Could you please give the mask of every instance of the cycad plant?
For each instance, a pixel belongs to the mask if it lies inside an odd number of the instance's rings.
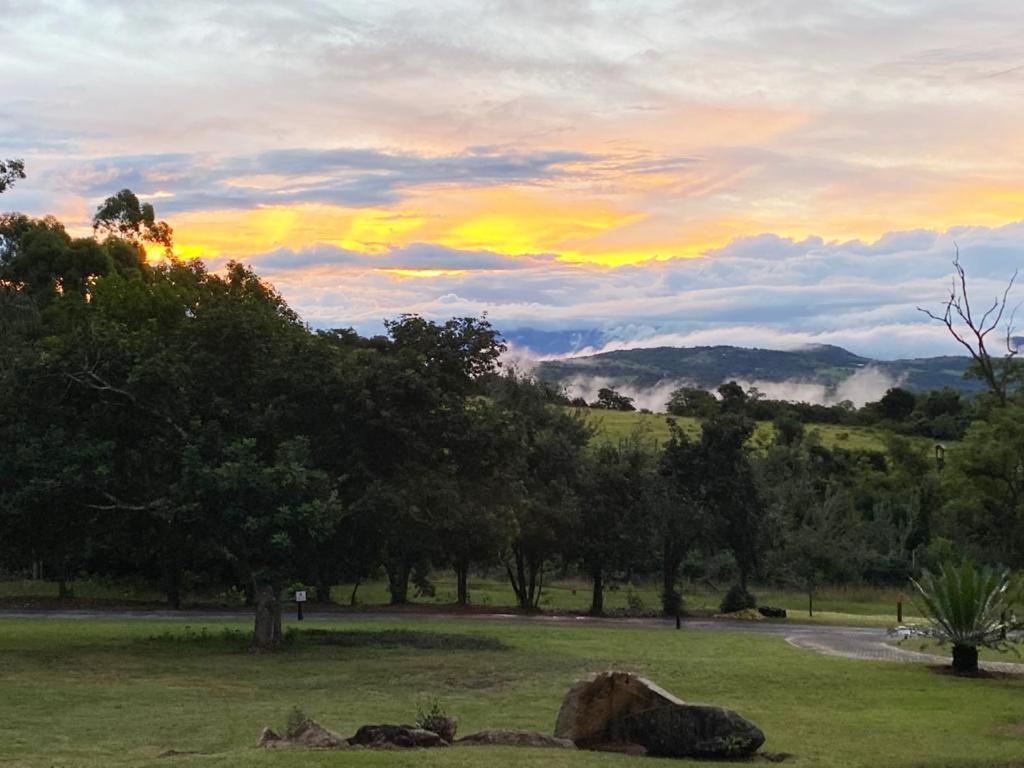
[[[967,561],[958,567],[950,565],[943,566],[937,575],[924,571],[919,581],[912,580],[920,595],[923,613],[931,622],[930,634],[944,643],[952,643],[953,669],[956,674],[976,674],[978,670],[978,647],[1005,648],[1007,632],[1020,626],[1013,617],[1011,594],[1012,578],[1009,570],[986,567],[975,567]]]

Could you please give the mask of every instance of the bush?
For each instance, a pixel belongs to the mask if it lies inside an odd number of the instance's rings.
[[[284,731],[287,738],[293,738],[299,734],[305,724],[311,720],[311,717],[306,714],[300,706],[294,705],[288,715]]]
[[[642,615],[646,609],[645,603],[640,595],[635,589],[631,583],[627,588],[626,595],[626,600],[629,613],[635,615]]]
[[[429,697],[422,700],[419,705],[415,724],[420,728],[438,734],[441,738],[450,743],[454,741],[457,725],[457,721],[453,718],[448,716],[437,698]]]
[[[721,601],[720,608],[721,613],[732,613],[743,610],[756,608],[756,597],[747,591],[739,584],[734,584],[727,592]]]

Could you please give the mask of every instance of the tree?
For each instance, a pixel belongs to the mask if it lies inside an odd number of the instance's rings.
[[[13,186],[15,182],[27,178],[24,169],[24,164],[23,160],[10,159],[6,160],[0,160],[0,193],[1,193]]]
[[[548,404],[544,388],[513,372],[496,380],[490,394],[496,401],[515,415],[515,451],[508,456],[508,476],[515,479],[522,492],[512,509],[514,523],[507,550],[501,556],[520,609],[536,611],[540,604],[546,565],[566,550],[566,545],[576,527],[583,455],[593,431],[581,414]]]
[[[332,481],[326,473],[311,467],[308,442],[301,438],[283,441],[270,451],[260,448],[257,440],[248,438],[234,441],[225,446],[218,457],[207,457],[199,468],[200,499],[206,514],[214,518],[214,527],[225,557],[237,571],[239,577],[253,584],[256,600],[256,608],[252,648],[260,652],[278,649],[282,643],[280,594],[287,581],[303,573],[302,554],[308,550],[308,543],[330,538],[343,515]]]
[[[662,608],[665,615],[678,615],[682,604],[678,584],[681,565],[692,548],[707,535],[709,523],[702,496],[702,470],[700,446],[692,441],[674,420],[669,419],[670,437],[663,450],[658,469],[658,482],[652,484],[650,495],[660,559]]]
[[[632,398],[625,396],[610,388],[600,388],[598,394],[598,398],[593,407],[609,410],[626,411],[636,411]]]
[[[986,419],[973,422],[955,451],[950,451],[947,467],[941,475],[948,499],[943,510],[945,536],[960,542],[980,560],[990,562],[1002,562],[1014,568],[1024,567],[1024,406],[1012,402],[1006,408],[994,409]]]
[[[916,405],[916,399],[913,393],[899,387],[889,388],[880,401],[880,407],[885,418],[895,421],[905,421],[913,412]]]
[[[718,387],[718,392],[720,396],[719,408],[722,413],[735,414],[744,414],[746,411],[748,395],[738,383],[734,381],[729,381]]]
[[[443,481],[449,492],[449,500],[439,518],[439,544],[455,572],[457,585],[457,602],[462,606],[469,602],[468,578],[471,566],[497,561],[506,549],[514,526],[513,507],[522,500],[521,480],[510,471],[514,463],[508,460],[516,451],[516,415],[489,399],[474,398],[465,405],[461,424],[453,425],[449,450],[449,471]]]
[[[1009,570],[986,567],[976,568],[967,561],[960,566],[944,565],[936,576],[926,570],[918,581],[911,580],[919,594],[922,611],[931,623],[930,633],[942,642],[952,644],[952,668],[957,674],[972,675],[978,673],[978,647],[1005,648],[1007,633],[1024,625],[1012,617],[1012,604],[1009,598],[1012,584]]]
[[[718,409],[718,403],[714,396],[705,389],[694,387],[681,387],[672,392],[666,408],[669,413],[676,416],[691,416],[701,418],[711,417]]]
[[[1019,349],[1013,340],[1013,321],[1015,309],[1010,307],[1008,301],[1017,276],[1015,271],[1001,297],[997,296],[979,318],[972,307],[967,284],[966,272],[960,262],[958,248],[953,262],[954,272],[950,293],[943,303],[941,315],[919,307],[919,311],[944,325],[952,337],[969,352],[974,364],[969,374],[982,380],[1000,405],[1006,405],[1011,384],[1021,376],[1020,367],[1015,359]],[[988,340],[992,333],[998,329],[1008,312],[1003,341],[1007,349],[1003,357],[994,357],[988,348]]]
[[[108,198],[98,207],[93,219],[93,230],[140,245],[146,242],[163,246],[165,255],[171,256],[173,248],[173,230],[166,222],[156,220],[154,206],[149,203],[141,203],[136,195],[130,189],[124,189]]]
[[[807,595],[809,615],[813,615],[813,597],[819,585],[825,582],[837,582],[846,576],[853,559],[854,533],[851,529],[848,500],[838,493],[828,493],[823,501],[814,504],[785,532],[783,544],[775,556],[780,563],[784,578],[803,589]]]
[[[606,575],[618,569],[626,569],[639,564],[649,542],[649,530],[645,520],[653,477],[651,452],[642,433],[636,433],[617,445],[606,442],[599,445],[587,459],[582,483],[578,527],[574,540],[578,554],[593,583],[591,614],[602,615],[604,611],[604,586]]]
[[[764,507],[756,486],[753,469],[744,446],[753,433],[754,423],[745,417],[729,413],[724,413],[703,423],[699,454],[701,483],[701,502],[714,522],[718,540],[731,550],[736,560],[742,588],[746,590],[750,575],[757,570],[760,560],[764,518]]]

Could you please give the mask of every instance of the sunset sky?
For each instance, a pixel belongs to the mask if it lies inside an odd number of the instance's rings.
[[[275,284],[310,324],[378,330],[382,318],[413,311],[437,318],[486,312],[500,329],[598,330],[602,346],[717,343],[785,347],[826,341],[881,358],[957,351],[914,307],[941,300],[957,242],[980,299],[990,299],[1024,260],[1024,12],[1019,1],[945,2],[941,0],[608,2],[245,2],[79,2],[0,0],[0,157],[24,157],[30,177],[0,199],[0,208],[58,216],[83,231],[101,198],[129,186],[175,228],[178,255],[221,265],[229,258],[244,259]]]

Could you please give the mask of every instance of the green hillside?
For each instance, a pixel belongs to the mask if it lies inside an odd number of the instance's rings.
[[[579,377],[605,379],[613,386],[652,387],[665,382],[677,381],[711,389],[729,380],[821,385],[831,395],[845,381],[858,372],[873,370],[909,389],[922,391],[949,387],[966,392],[979,391],[978,382],[962,378],[970,360],[965,357],[941,357],[888,361],[881,361],[859,356],[839,347],[823,345],[792,351],[785,351],[727,346],[699,347],[661,347],[614,351],[591,356],[541,362],[537,369],[538,378],[563,384]]]
[[[669,438],[667,415],[580,408],[575,410],[583,413],[597,429],[595,440],[620,440],[639,432],[658,446]],[[824,446],[831,448],[839,447],[851,450],[866,450],[885,451],[885,440],[886,430],[878,428],[823,424],[810,424],[805,426],[807,436],[817,435]],[[771,422],[758,422],[753,439],[756,443],[767,445],[773,441],[774,431]],[[689,417],[672,417],[692,438],[700,435],[700,419]],[[925,438],[910,438],[925,448],[931,449],[932,441]]]

